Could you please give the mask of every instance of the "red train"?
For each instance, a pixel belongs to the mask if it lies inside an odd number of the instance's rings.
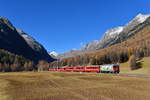
[[[71,72],[69,71],[76,72],[91,72],[106,73],[119,73],[120,72],[120,68],[119,65],[115,64],[110,64],[112,65],[96,65],[82,66],[70,67],[56,68],[49,68],[49,71],[66,71]]]

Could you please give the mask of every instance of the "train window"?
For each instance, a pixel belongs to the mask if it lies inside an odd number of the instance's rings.
[[[113,68],[117,68],[117,66],[113,66]]]
[[[87,67],[87,69],[91,69],[91,67]]]
[[[99,67],[87,67],[87,69],[97,69]]]

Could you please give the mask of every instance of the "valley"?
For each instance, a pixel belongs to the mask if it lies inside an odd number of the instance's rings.
[[[1,0],[0,27],[0,100],[150,100],[150,10],[150,0],[133,0],[129,2],[129,0],[53,0]]]

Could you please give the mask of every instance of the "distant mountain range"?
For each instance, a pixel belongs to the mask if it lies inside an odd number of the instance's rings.
[[[14,27],[11,23],[7,18],[0,17],[0,49],[3,49],[8,51],[12,53],[20,55],[37,63],[40,60],[44,60],[50,62],[54,60],[47,52],[44,47],[33,38],[26,33],[19,29]]]
[[[56,57],[55,55],[55,58],[60,59],[70,57],[76,55],[78,55],[93,51],[97,50],[113,45],[121,42],[129,38],[133,35],[134,32],[131,32],[135,27],[142,23],[146,21],[146,19],[150,17],[149,13],[148,15],[146,15],[138,14],[134,19],[124,26],[119,26],[115,28],[112,28],[106,31],[100,40],[95,40],[92,42],[90,42],[81,49],[77,50],[71,50],[67,52],[60,54],[59,53]]]

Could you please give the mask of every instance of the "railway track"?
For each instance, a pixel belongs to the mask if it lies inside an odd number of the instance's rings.
[[[137,73],[120,73],[116,75],[124,76],[135,77],[150,78],[150,74]]]
[[[135,77],[148,78],[150,78],[150,74],[138,73],[118,73],[120,74],[116,73],[96,73],[99,74],[111,74],[120,76],[124,76]],[[84,73],[91,73],[92,74],[96,72],[80,72],[81,74]]]

